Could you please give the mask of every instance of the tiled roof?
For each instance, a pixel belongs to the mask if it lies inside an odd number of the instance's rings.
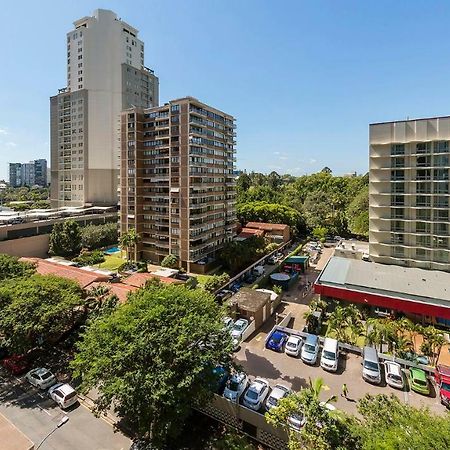
[[[123,303],[127,300],[128,294],[137,290],[138,288],[133,286],[129,286],[122,283],[113,283],[97,282],[93,282],[88,289],[97,287],[102,286],[109,288],[109,293],[114,294],[118,297],[120,302]]]
[[[259,229],[259,230],[270,231],[283,231],[288,228],[289,228],[289,226],[285,224],[276,224],[266,223],[254,222],[250,222],[246,224],[246,228]]]
[[[70,279],[78,283],[81,288],[84,289],[92,283],[100,281],[108,281],[109,276],[100,274],[93,272],[88,272],[79,268],[71,266],[67,266],[49,261],[39,258],[34,258],[24,257],[19,260],[36,264],[36,272],[41,275],[54,275]]]
[[[254,236],[262,236],[264,235],[264,231],[263,230],[248,228],[244,227],[246,228],[242,228],[242,230],[238,237],[243,238],[248,238]]]

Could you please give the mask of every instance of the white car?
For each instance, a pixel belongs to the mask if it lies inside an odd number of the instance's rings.
[[[60,408],[64,409],[68,408],[73,405],[77,402],[77,393],[69,384],[59,383],[49,388],[48,393],[49,397],[53,399],[59,406]]]
[[[297,357],[300,353],[303,341],[300,337],[294,336],[290,336],[287,341],[285,347],[285,353],[289,355]]]
[[[265,407],[267,411],[277,406],[279,401],[283,398],[287,397],[291,392],[291,390],[287,387],[283,385],[276,385],[272,390],[268,398],[267,398]]]
[[[237,402],[242,394],[248,386],[248,376],[243,372],[237,372],[232,375],[227,382],[224,391],[223,396],[233,402]]]
[[[25,378],[29,383],[38,388],[42,389],[46,389],[53,385],[57,383],[57,380],[54,374],[47,369],[43,368],[37,368],[33,369],[26,374]]]
[[[246,328],[248,327],[249,323],[247,319],[243,319],[241,318],[236,321],[231,331],[231,334],[232,338],[240,341],[242,337],[242,335]]]
[[[386,382],[390,386],[399,389],[403,389],[404,385],[404,379],[401,367],[398,363],[391,361],[385,361],[384,366],[385,366]]]
[[[300,413],[295,413],[288,417],[287,421],[290,428],[294,430],[299,432],[305,424],[306,423],[306,419],[303,415],[303,414],[299,412]]]
[[[227,330],[231,330],[233,328],[234,324],[234,320],[230,317],[224,317],[223,320],[225,327]]]
[[[243,401],[243,405],[253,410],[258,411],[262,406],[269,392],[270,387],[268,381],[264,379],[260,378],[256,378],[251,384],[247,390],[244,396]]]

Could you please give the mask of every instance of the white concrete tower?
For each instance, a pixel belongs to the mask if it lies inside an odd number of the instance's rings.
[[[138,31],[117,17],[113,11],[98,9],[89,17],[85,17],[74,22],[75,28],[67,34],[67,88],[61,89],[57,95],[51,98],[51,196],[52,206],[81,206],[89,204],[106,205],[116,204],[118,200],[117,192],[119,169],[119,123],[121,111],[130,107],[150,107],[158,105],[158,79],[151,70],[144,67],[144,44],[138,37]]]

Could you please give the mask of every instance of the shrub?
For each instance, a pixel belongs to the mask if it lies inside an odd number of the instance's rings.
[[[117,244],[118,240],[118,231],[116,223],[105,223],[107,224],[95,225],[89,225],[81,229],[81,234],[82,246],[90,250],[98,248],[105,247],[110,245]]]
[[[100,250],[96,250],[92,252],[86,251],[87,252],[82,252],[79,256],[73,259],[73,261],[80,263],[84,265],[94,265],[99,264],[105,261],[105,258],[103,254]]]
[[[171,268],[175,268],[178,264],[178,259],[175,255],[171,254],[169,254],[162,260],[161,265],[163,267]]]

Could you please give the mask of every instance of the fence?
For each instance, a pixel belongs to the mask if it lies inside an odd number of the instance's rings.
[[[206,406],[197,408],[201,412],[243,433],[274,450],[287,450],[287,445],[288,435],[281,429],[274,428],[266,422],[264,415],[243,406],[238,403],[232,402],[225,398],[215,394],[211,403]]]
[[[428,374],[434,376],[435,368],[431,366],[419,364],[415,362],[384,354],[380,353],[378,356],[381,361],[394,361],[401,365],[402,367],[407,368],[414,367],[419,368],[423,370]],[[268,335],[268,337],[275,331],[280,331],[290,335],[296,336],[300,337],[304,339],[307,335],[307,333],[289,328],[280,323],[280,324],[274,326],[271,331]],[[362,356],[363,352],[362,348],[345,343],[339,342],[339,349],[356,354]],[[325,337],[319,336],[319,341],[322,346],[324,342]]]

